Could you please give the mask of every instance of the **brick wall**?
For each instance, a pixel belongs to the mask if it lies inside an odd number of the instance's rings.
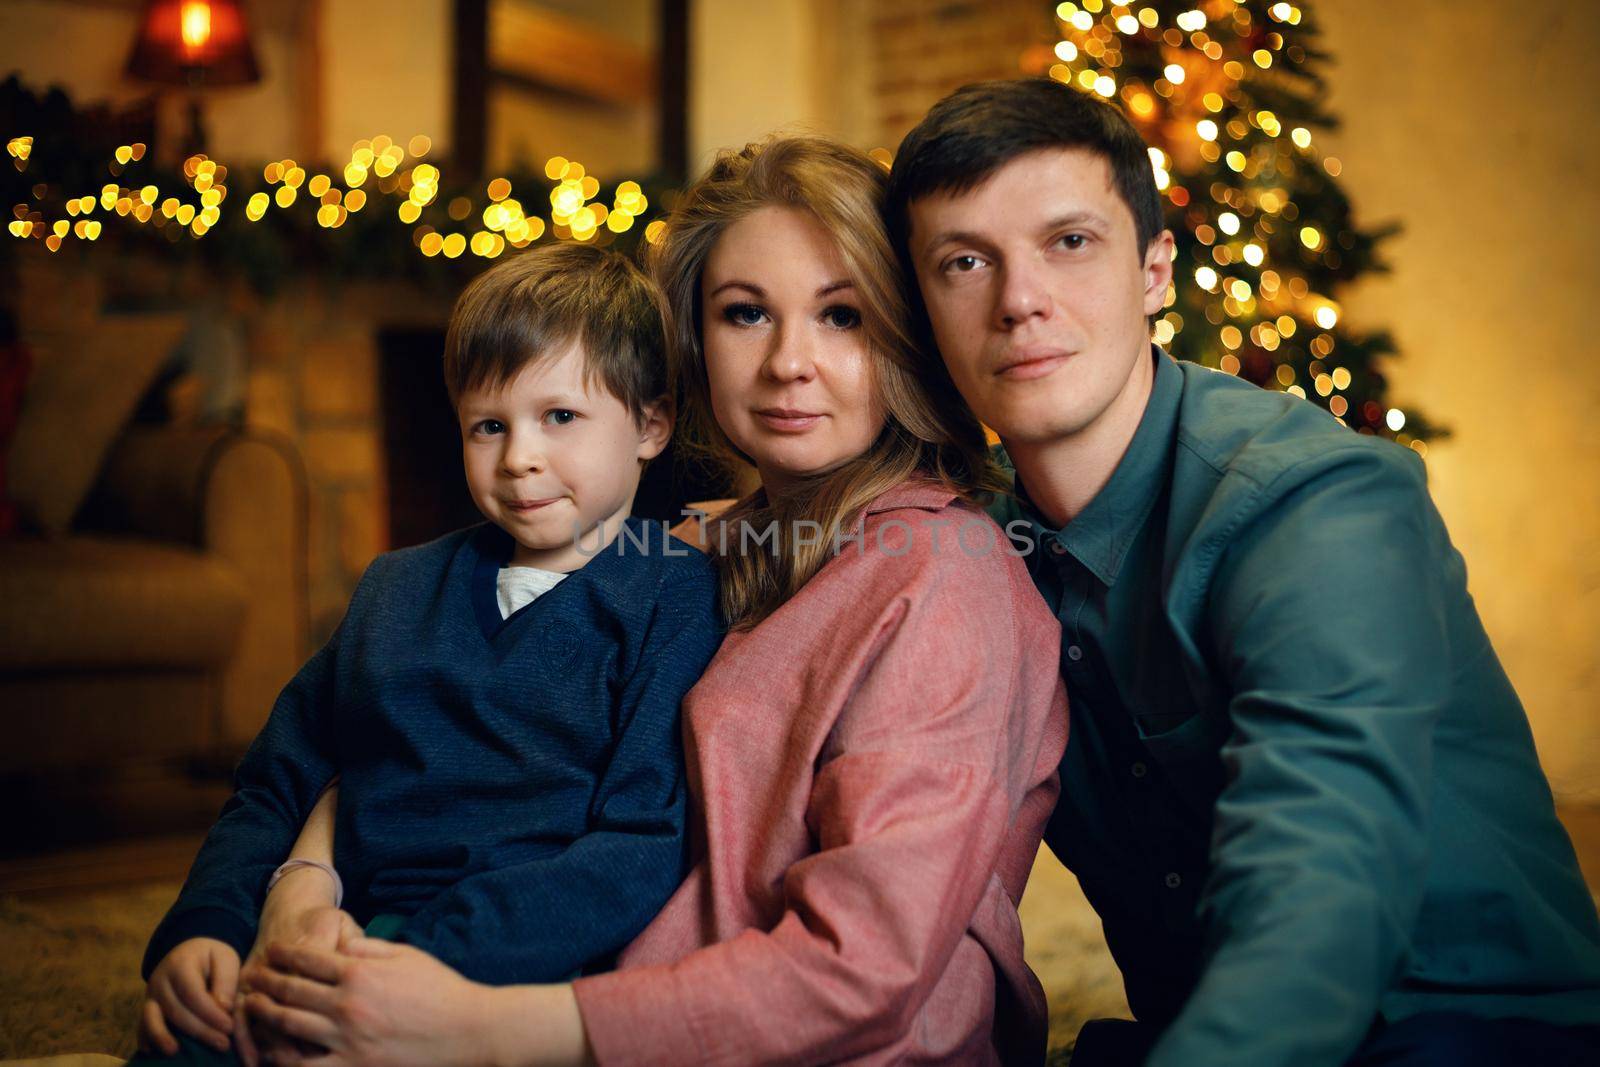
[[[444,323],[448,303],[380,285],[351,285],[335,291],[307,286],[291,287],[250,316],[250,368],[246,402],[246,423],[293,439],[305,459],[309,486],[308,593],[313,641],[321,643],[338,623],[363,570],[374,556],[390,547],[387,525],[387,473],[382,459],[382,418],[378,398],[378,329],[383,326]]]
[[[954,89],[971,82],[1041,73],[1052,63],[1051,50],[1058,39],[1053,5],[1037,0],[967,0],[865,0],[850,17],[860,20],[867,44],[853,59],[866,64],[865,78],[854,80],[865,89],[866,121],[857,128],[876,145],[893,149],[934,102]],[[848,103],[861,108],[860,99]]]

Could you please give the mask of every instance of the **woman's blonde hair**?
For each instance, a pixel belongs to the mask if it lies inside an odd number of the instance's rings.
[[[735,469],[743,456],[713,418],[702,340],[701,278],[711,250],[727,226],[765,206],[792,207],[810,212],[834,238],[861,304],[862,327],[873,357],[873,381],[887,413],[885,426],[866,452],[825,473],[799,479],[779,495],[759,491],[741,500],[722,517],[724,536],[709,538],[720,570],[722,608],[732,629],[749,629],[771,614],[820,570],[839,541],[860,521],[865,506],[887,490],[917,475],[935,480],[975,505],[1007,487],[989,456],[983,428],[960,397],[937,354],[919,350],[913,339],[903,278],[881,214],[887,175],[877,163],[850,147],[816,137],[779,137],[720,154],[707,173],[684,192],[669,218],[664,237],[648,260],[666,301],[669,372],[680,404],[679,445]],[[743,552],[742,523],[760,533],[776,526],[778,543]],[[791,536],[802,523],[819,525],[822,538]]]

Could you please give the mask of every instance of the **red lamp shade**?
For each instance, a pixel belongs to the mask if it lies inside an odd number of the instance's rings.
[[[260,73],[248,34],[248,28],[238,0],[148,0],[126,71],[132,77],[166,84],[220,86],[245,84],[259,81]]]

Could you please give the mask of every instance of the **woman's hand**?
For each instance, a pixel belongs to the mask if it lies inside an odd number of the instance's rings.
[[[496,1064],[581,1065],[590,1061],[581,1021],[570,986],[486,987],[470,981],[423,951],[407,945],[363,938],[347,941],[338,952],[298,945],[273,944],[268,951],[269,967],[244,1002],[250,1018],[329,1053],[307,1056],[298,1050],[276,1049],[263,1054],[268,1064],[291,1065],[314,1062],[321,1067],[411,1067]]]
[[[246,1067],[257,1067],[264,1051],[282,1045],[293,1047],[297,1044],[286,1035],[264,1026],[251,1027],[243,1009],[244,998],[268,970],[266,955],[268,945],[277,942],[333,950],[343,942],[360,936],[362,930],[350,915],[333,907],[333,885],[324,873],[311,867],[289,872],[273,889],[264,903],[255,942],[239,973],[238,996],[234,1003],[233,1045]]]

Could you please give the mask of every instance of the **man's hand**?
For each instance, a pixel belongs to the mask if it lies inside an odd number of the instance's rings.
[[[261,1023],[252,1024],[243,1011],[244,996],[256,988],[266,968],[266,947],[274,942],[334,950],[345,940],[361,936],[361,928],[349,914],[332,907],[332,887],[324,875],[313,868],[285,875],[264,903],[256,940],[240,972],[236,997],[230,1005],[233,1017],[231,1027],[237,1053],[247,1067],[256,1067],[265,1051],[285,1044],[299,1050],[307,1047]]]
[[[240,961],[236,951],[224,942],[209,938],[194,938],[179,943],[160,962],[150,976],[139,1022],[138,1037],[140,1049],[169,1056],[176,1055],[180,1047],[172,1032],[174,1028],[201,1041],[220,1052],[227,1052],[233,1024],[232,1012],[240,971]]]

